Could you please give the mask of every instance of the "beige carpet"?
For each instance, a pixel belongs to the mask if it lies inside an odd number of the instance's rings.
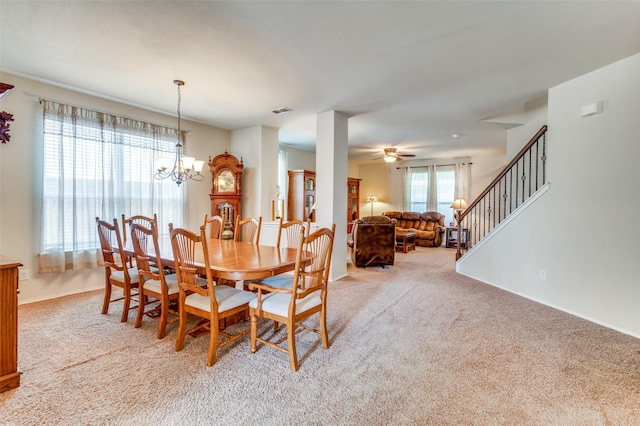
[[[100,315],[102,292],[94,292],[21,306],[19,310],[19,362],[22,372],[21,388],[0,394],[0,424],[16,425],[223,424],[311,425],[640,425],[640,341],[455,274],[453,250],[418,247],[417,251],[398,255],[395,267],[358,269],[349,267],[350,277],[330,284],[329,323],[331,348],[323,351],[314,333],[304,332],[298,335],[301,370],[292,373],[286,355],[266,347],[251,355],[247,338],[218,352],[218,363],[209,369],[205,365],[207,338],[188,338],[183,352],[174,352],[177,323],[169,326],[165,340],[156,340],[156,320],[147,319],[141,329],[133,329],[133,311],[128,324],[119,323],[120,311],[115,305],[109,315]]]

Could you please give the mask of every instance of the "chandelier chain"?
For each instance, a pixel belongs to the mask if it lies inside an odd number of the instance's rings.
[[[160,155],[155,161],[155,165],[156,171],[153,178],[160,179],[170,178],[177,183],[178,187],[183,182],[190,180],[202,181],[204,177],[201,173],[204,162],[191,157],[183,157],[183,149],[184,149],[181,126],[181,86],[185,84],[181,79],[172,81],[178,86],[178,92],[177,113],[178,117],[177,138],[175,160],[172,166],[170,164],[170,159]]]

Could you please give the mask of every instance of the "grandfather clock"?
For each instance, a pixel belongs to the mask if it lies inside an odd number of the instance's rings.
[[[209,157],[208,163],[212,177],[211,191],[210,195],[211,205],[211,214],[221,216],[223,220],[223,226],[222,239],[233,239],[234,218],[241,213],[242,181],[243,162],[226,151],[222,154],[218,155],[213,158]]]

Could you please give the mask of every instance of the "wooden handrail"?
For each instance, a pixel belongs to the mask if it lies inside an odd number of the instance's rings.
[[[547,125],[543,125],[541,128],[532,138],[507,165],[502,171],[486,188],[469,206],[469,207],[462,212],[459,217],[459,221],[462,221],[468,212],[470,212],[481,200],[508,172],[520,159],[539,139],[547,130]]]

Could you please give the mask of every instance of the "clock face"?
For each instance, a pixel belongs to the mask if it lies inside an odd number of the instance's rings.
[[[224,170],[219,174],[218,179],[218,192],[235,192],[235,177],[232,172],[228,170]]]

